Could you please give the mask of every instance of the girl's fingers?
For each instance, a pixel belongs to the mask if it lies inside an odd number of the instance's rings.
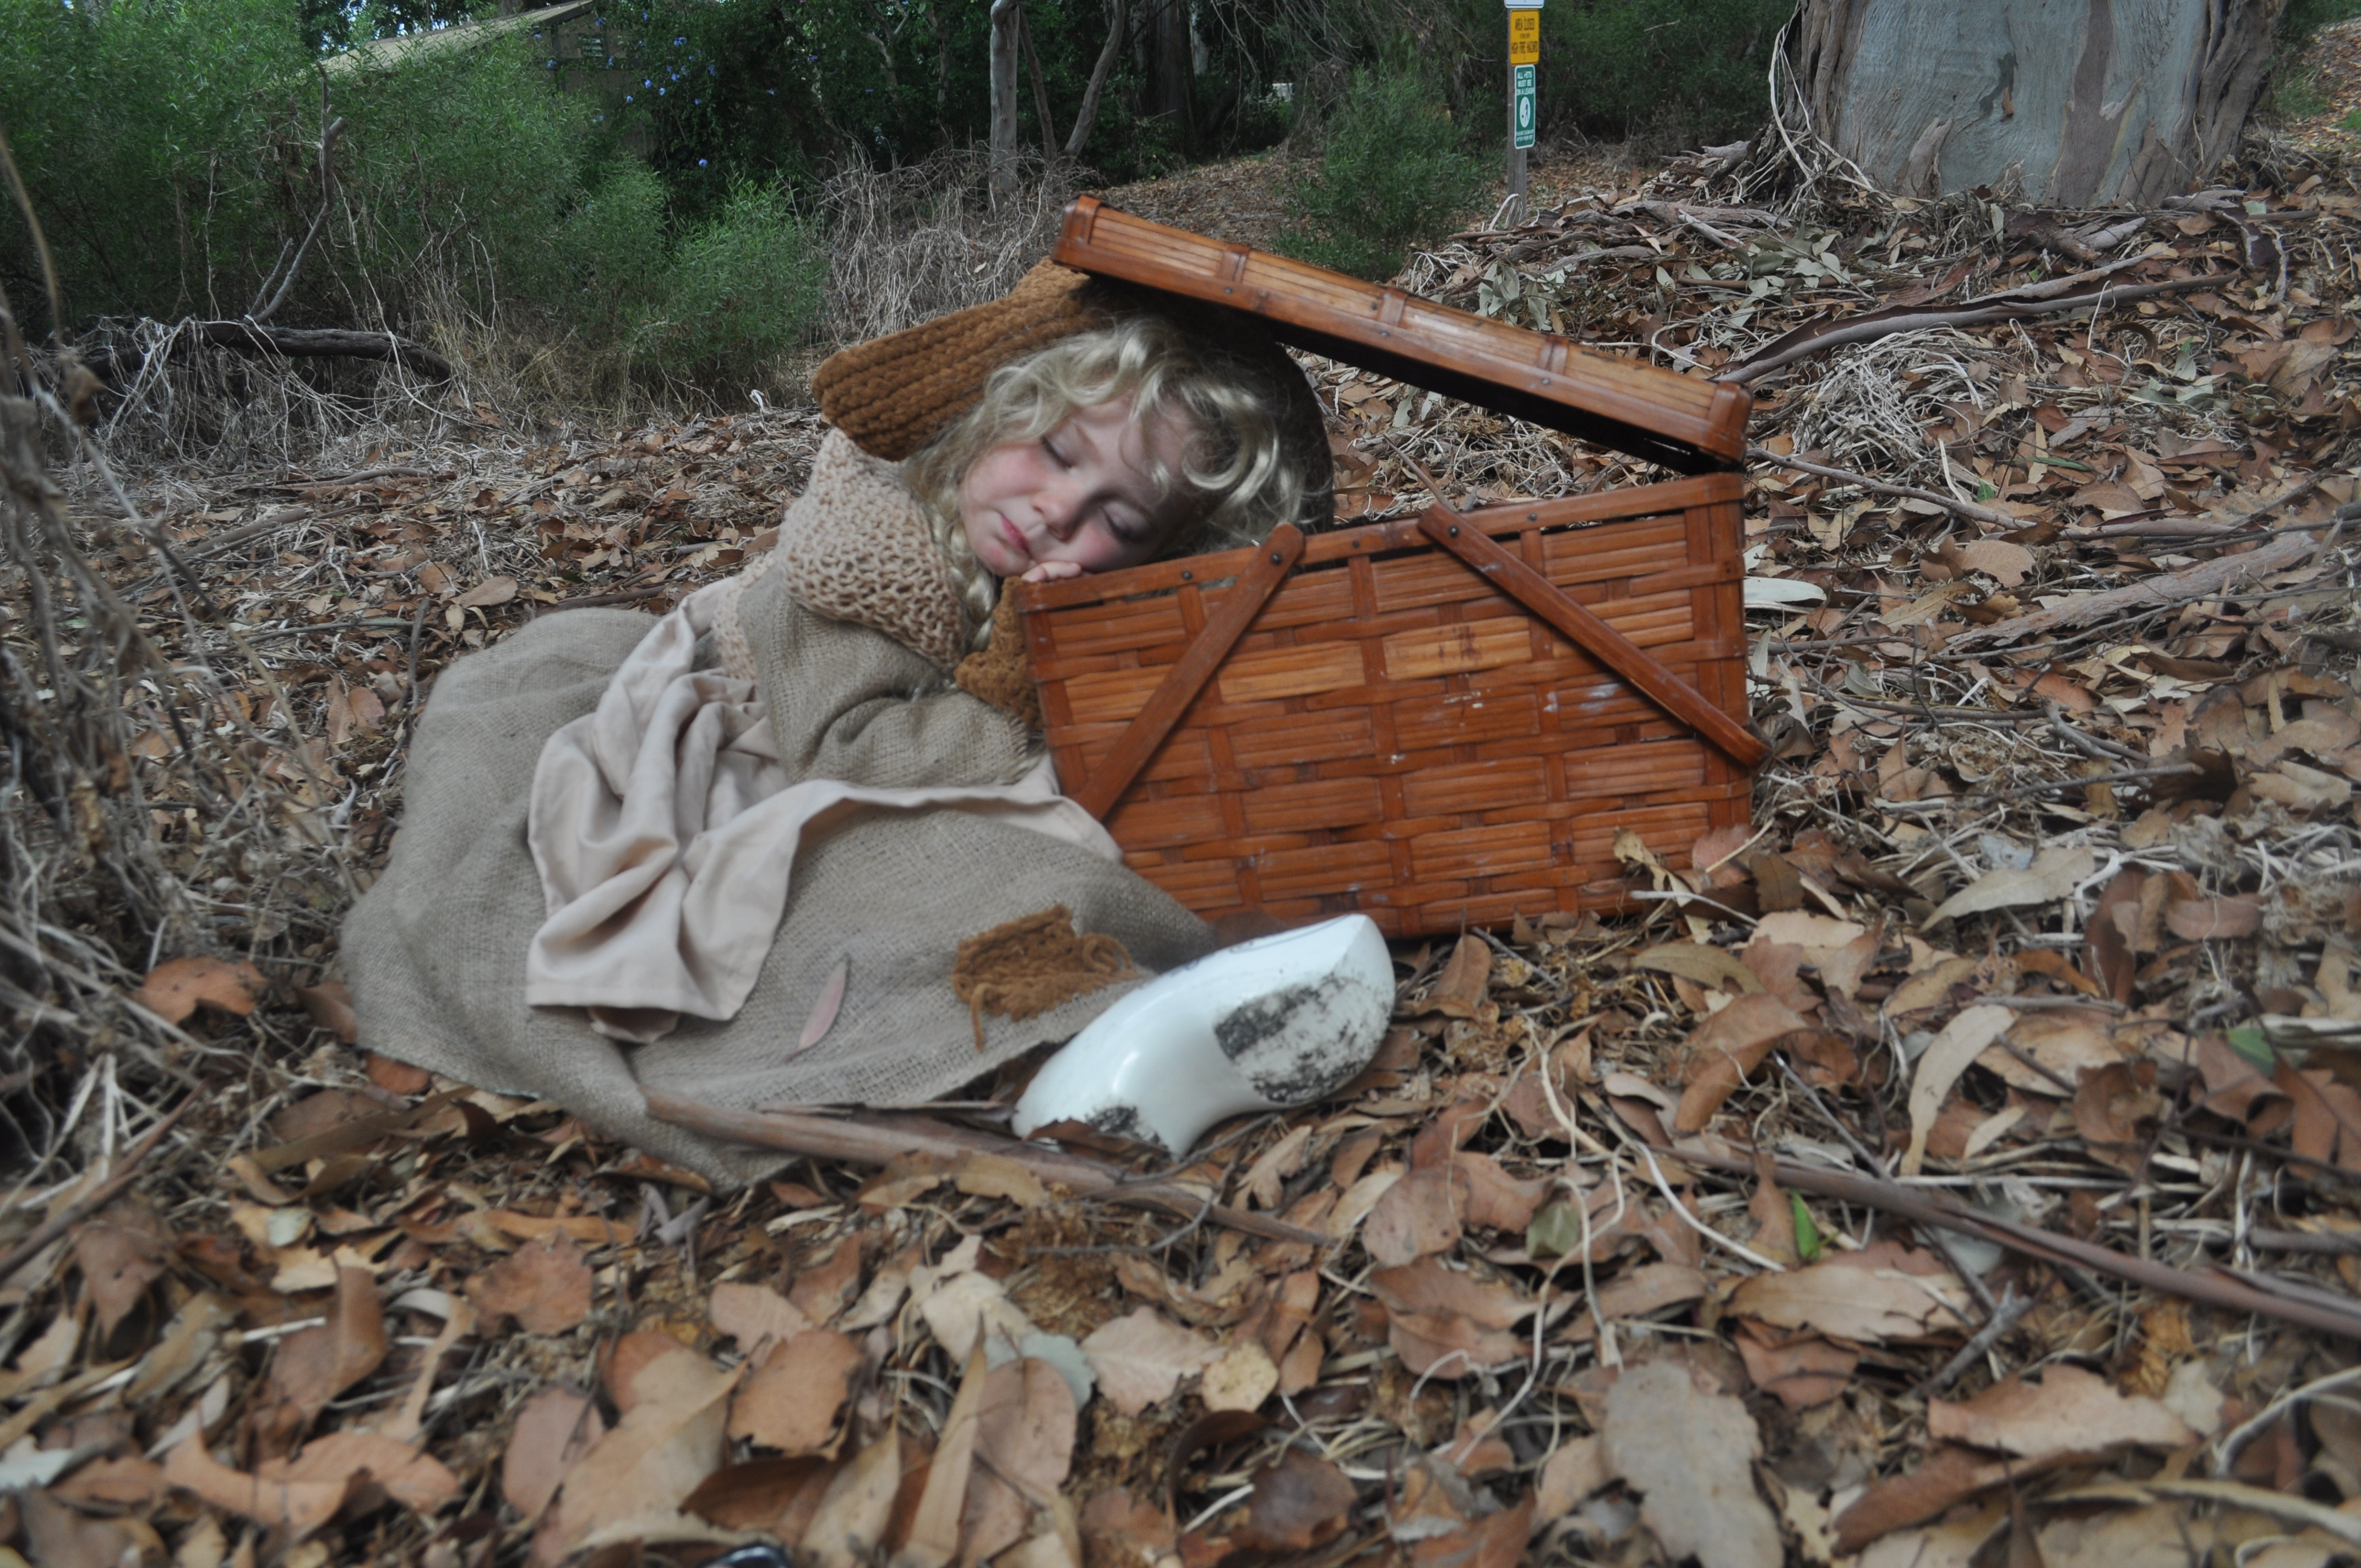
[[[1042,583],[1079,576],[1083,574],[1083,569],[1079,563],[1069,561],[1049,561],[1037,564],[1024,574],[1022,581]]]

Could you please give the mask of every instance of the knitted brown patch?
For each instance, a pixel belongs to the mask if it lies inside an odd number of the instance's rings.
[[[1038,732],[1044,728],[1038,690],[1029,669],[1027,649],[1013,596],[1004,592],[994,612],[988,648],[964,658],[953,672],[956,684],[962,689],[1020,722],[1029,730]]]
[[[953,992],[972,1008],[978,1051],[985,1048],[982,1020],[985,1013],[1019,1021],[1137,973],[1126,948],[1115,936],[1077,933],[1068,906],[1060,905],[1003,924],[959,943],[952,978]]]

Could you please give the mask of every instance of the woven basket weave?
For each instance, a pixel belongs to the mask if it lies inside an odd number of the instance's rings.
[[[1489,508],[1458,516],[1447,531],[1483,533],[1654,662],[1643,684],[1667,674],[1734,723],[1718,744],[1587,650],[1441,542],[1436,515],[1294,540],[1286,564],[1266,546],[1016,589],[1060,786],[1100,810],[1133,868],[1204,917],[1257,909],[1288,921],[1360,910],[1394,936],[1440,934],[1547,913],[1622,907],[1634,889],[1614,850],[1626,829],[1675,867],[1706,829],[1746,822],[1757,742],[1745,731],[1739,478],[1722,473],[1589,497]],[[1173,673],[1235,596],[1268,591],[1257,612],[1244,599],[1228,607],[1244,629],[1191,697]],[[1109,780],[1109,761],[1159,696],[1177,710],[1132,777]]]

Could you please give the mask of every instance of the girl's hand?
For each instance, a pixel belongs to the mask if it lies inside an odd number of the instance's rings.
[[[1077,577],[1085,574],[1085,569],[1080,563],[1069,560],[1053,560],[1037,564],[1023,574],[1022,581],[1036,583],[1044,583]]]

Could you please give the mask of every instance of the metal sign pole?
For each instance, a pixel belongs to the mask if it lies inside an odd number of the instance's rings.
[[[1502,226],[1513,227],[1524,222],[1527,201],[1527,152],[1533,145],[1537,117],[1536,83],[1542,0],[1506,0],[1509,32],[1509,137],[1506,169],[1507,198],[1502,205]]]

